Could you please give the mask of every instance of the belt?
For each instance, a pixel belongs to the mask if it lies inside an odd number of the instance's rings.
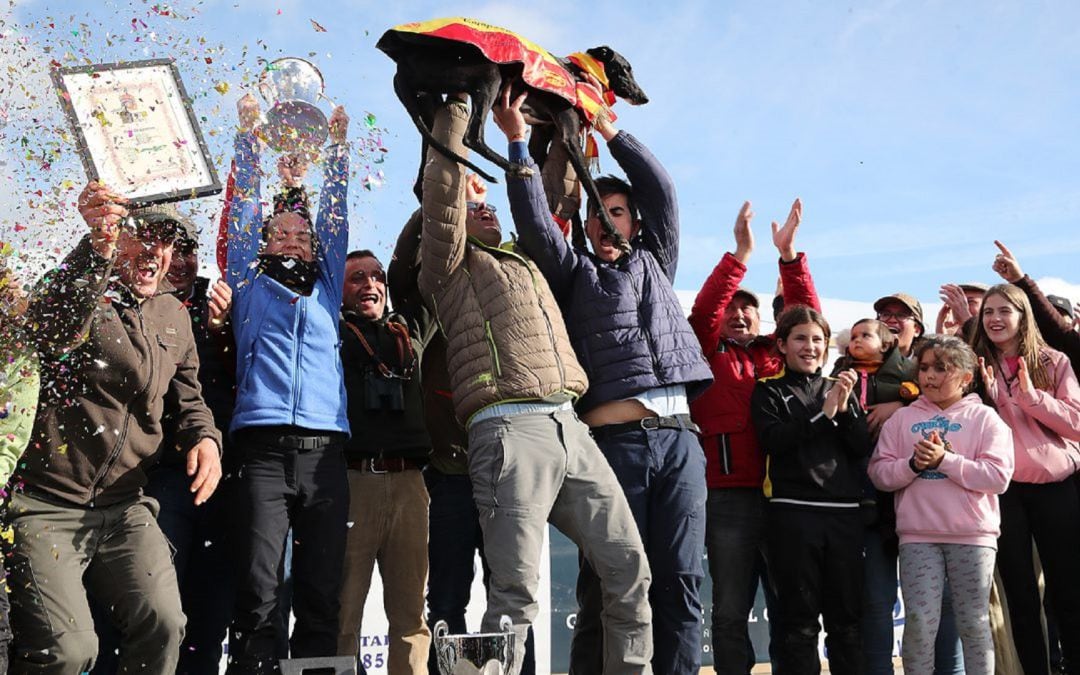
[[[700,434],[700,429],[691,419],[689,415],[678,414],[670,416],[652,416],[629,422],[605,425],[591,428],[590,430],[594,438],[598,440],[605,439],[620,434],[632,431],[651,431],[661,429],[684,429]]]
[[[340,433],[320,434],[300,434],[276,430],[272,428],[261,428],[254,427],[241,430],[240,437],[243,441],[277,446],[281,448],[306,451],[320,449],[344,441],[345,435]]]
[[[372,474],[395,473],[410,470],[419,470],[423,468],[423,463],[412,459],[404,458],[365,458],[347,460],[348,469]]]

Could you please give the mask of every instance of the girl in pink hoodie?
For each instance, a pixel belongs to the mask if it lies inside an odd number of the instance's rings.
[[[1040,618],[1041,603],[1033,564],[1032,541],[1036,546],[1045,576],[1047,596],[1058,626],[1063,656],[1067,663],[1080,665],[1080,585],[1075,578],[1080,566],[1080,498],[1071,477],[1080,467],[1080,387],[1065,355],[1046,346],[1036,326],[1027,296],[1019,287],[1007,284],[991,287],[984,296],[972,347],[980,358],[987,394],[1011,430],[1016,453],[1014,482],[1001,497],[1002,530],[999,542],[998,564],[1012,623],[1013,637],[1025,675],[1048,675],[1047,643]]]
[[[901,651],[905,674],[930,675],[934,670],[934,643],[940,621],[942,589],[948,579],[963,649],[965,670],[970,675],[993,674],[994,650],[989,621],[989,602],[1000,519],[997,496],[1006,489],[1013,471],[1013,445],[1010,430],[1003,420],[975,394],[970,394],[976,365],[975,353],[962,339],[938,335],[925,340],[916,353],[920,396],[913,404],[896,412],[883,426],[868,472],[876,488],[894,492],[900,548],[900,581],[907,614]]]

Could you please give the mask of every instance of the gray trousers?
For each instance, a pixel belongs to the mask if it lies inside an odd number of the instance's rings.
[[[901,651],[905,674],[910,675],[930,675],[934,672],[935,654],[935,640],[940,622],[943,589],[946,578],[949,583],[953,609],[963,651],[965,672],[971,675],[992,675],[994,671],[994,649],[989,614],[990,590],[993,578],[996,555],[994,548],[973,545],[953,544],[909,543],[900,545],[899,553],[901,586],[905,608],[905,626]]]
[[[66,675],[91,671],[99,647],[87,599],[88,592],[109,612],[110,620],[122,632],[120,673],[174,674],[185,624],[169,546],[156,521],[157,502],[146,497],[111,506],[92,509],[61,505],[15,492],[8,507],[7,522],[14,530],[14,541],[7,562],[14,639],[10,667],[11,673],[51,673]]]
[[[548,521],[577,544],[601,580],[605,675],[650,673],[653,650],[648,592],[651,576],[640,535],[621,487],[584,423],[570,410],[551,413],[531,413],[481,420],[469,428],[469,471],[483,532],[485,553],[492,573],[482,630],[498,631],[500,616],[505,615],[512,621],[518,645],[511,674],[520,673],[527,630],[536,616],[541,550]]]

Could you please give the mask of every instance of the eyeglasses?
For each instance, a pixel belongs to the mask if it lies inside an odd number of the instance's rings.
[[[493,205],[482,202],[467,201],[466,204],[467,210],[471,212],[485,210],[493,214],[497,212],[497,208]]]
[[[369,274],[363,271],[358,271],[351,275],[351,281],[358,284],[363,283],[369,279],[373,282],[386,284],[386,273],[380,269]]]
[[[913,320],[914,316],[909,313],[902,313],[880,312],[877,315],[877,319],[881,321],[885,321],[892,319],[899,321]]]

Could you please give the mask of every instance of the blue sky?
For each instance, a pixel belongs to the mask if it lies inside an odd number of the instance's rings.
[[[618,104],[619,125],[643,139],[669,168],[679,189],[684,240],[676,287],[695,291],[724,251],[731,249],[733,219],[743,199],[753,200],[758,247],[747,283],[758,290],[771,291],[776,271],[768,220],[783,220],[795,195],[805,202],[799,249],[806,251],[822,294],[864,302],[902,288],[929,302],[943,281],[996,280],[989,268],[997,237],[1010,245],[1031,275],[1080,282],[1080,182],[1080,99],[1080,4],[1064,2],[636,2],[419,2],[371,3],[223,0],[78,3],[22,0],[0,7],[0,105],[7,121],[0,129],[0,239],[14,240],[27,250],[65,252],[82,225],[70,204],[85,177],[61,131],[65,124],[46,78],[50,60],[73,64],[174,55],[223,173],[237,99],[261,68],[257,57],[302,56],[316,62],[326,75],[328,95],[349,108],[355,140],[379,140],[389,152],[358,152],[353,162],[351,243],[387,255],[398,230],[416,204],[410,190],[419,157],[419,138],[391,90],[393,63],[373,46],[385,29],[401,22],[456,15],[475,17],[517,31],[560,55],[605,43],[627,56],[652,102],[638,109]],[[211,198],[188,206],[207,229],[221,201]],[[365,191],[364,176],[382,171],[383,186]],[[493,203],[506,206],[502,185],[493,187]],[[231,84],[225,96],[212,89],[222,80]],[[614,161],[603,155],[602,170],[617,171]],[[51,162],[43,171],[40,152]],[[362,121],[370,112],[374,129]]]

